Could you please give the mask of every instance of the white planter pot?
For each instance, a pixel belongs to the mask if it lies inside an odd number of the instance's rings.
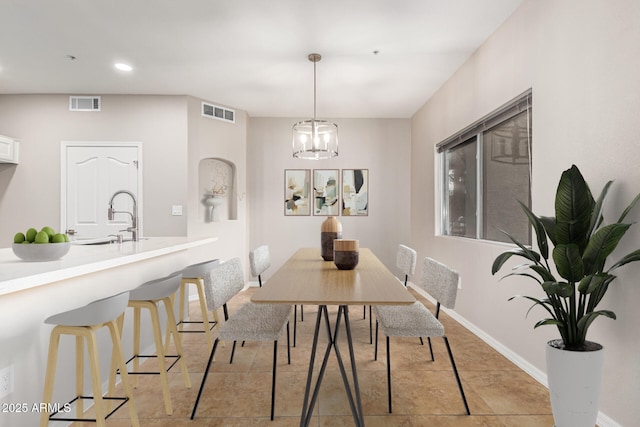
[[[597,418],[601,388],[604,354],[602,346],[596,351],[570,351],[556,348],[552,344],[555,340],[547,343],[546,352],[547,373],[551,405],[554,417],[555,427],[594,427]]]

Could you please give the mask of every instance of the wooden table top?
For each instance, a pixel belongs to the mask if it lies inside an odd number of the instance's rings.
[[[302,248],[297,251],[263,286],[255,292],[251,299],[255,303],[277,303],[323,305],[392,305],[413,303],[416,299],[368,248],[360,248],[358,266],[352,270],[339,270],[332,261],[323,261],[319,248]]]

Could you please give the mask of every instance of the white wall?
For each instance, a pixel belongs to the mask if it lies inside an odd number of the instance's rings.
[[[67,95],[0,95],[0,132],[21,140],[19,166],[0,165],[0,247],[9,247],[15,233],[30,227],[40,228],[48,224],[57,229],[60,222],[60,163],[61,141],[130,141],[143,142],[143,229],[146,236],[160,236],[187,235],[187,216],[171,216],[171,204],[187,205],[187,114],[186,97],[166,96],[132,96],[124,95],[102,96],[102,110],[98,112],[69,112]]]
[[[193,262],[216,258],[224,260],[239,256],[248,273],[248,224],[246,208],[247,204],[247,128],[248,118],[246,112],[236,110],[235,123],[232,123],[201,116],[201,99],[189,97],[188,105],[189,113],[189,139],[187,176],[188,184],[188,235],[198,237],[215,236],[219,239],[214,249],[195,248],[190,251]],[[206,158],[219,158],[234,164],[236,173],[234,186],[228,190],[230,197],[234,198],[237,206],[237,218],[215,222],[205,222],[201,202],[203,195],[199,193],[198,168],[200,161]]]
[[[608,220],[614,220],[640,189],[640,145],[636,142],[640,131],[640,2],[633,0],[601,1],[527,0],[415,115],[412,121],[412,242],[421,257],[434,256],[461,272],[463,283],[456,310],[459,314],[541,370],[545,371],[544,342],[558,335],[551,326],[533,330],[533,325],[544,314],[535,310],[525,319],[529,303],[522,301],[506,301],[511,295],[536,293],[539,289],[531,283],[513,278],[500,282],[490,272],[492,261],[506,246],[457,238],[435,237],[434,145],[529,88],[533,87],[533,211],[539,214],[552,215],[555,189],[561,172],[576,163],[597,195],[607,180],[616,179],[609,201]],[[606,351],[601,411],[620,425],[636,425],[640,412],[637,402],[640,398],[640,343],[637,339],[637,326],[640,322],[638,277],[640,266],[633,264],[623,268],[600,307],[616,311],[618,320],[598,319],[591,328],[589,338],[605,345]],[[635,225],[613,257],[619,257],[640,246],[640,226]],[[627,219],[637,222],[640,218],[640,208],[636,208]]]
[[[333,159],[316,161],[292,158],[292,125],[302,118],[251,118],[249,129],[247,156],[249,190],[250,248],[265,244],[270,245],[271,267],[263,277],[268,278],[299,247],[320,247],[320,226],[327,216],[284,216],[284,169],[368,169],[370,194],[369,201],[369,217],[336,217],[342,224],[344,238],[360,239],[360,247],[370,247],[388,267],[394,271],[395,253],[399,243],[408,243],[410,236],[409,224],[410,206],[410,175],[407,166],[410,161],[410,121],[406,119],[331,119],[339,126],[339,156]]]

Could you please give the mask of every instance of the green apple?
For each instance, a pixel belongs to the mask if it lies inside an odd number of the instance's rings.
[[[26,233],[26,237],[27,241],[31,243],[35,241],[35,238],[38,232],[35,228],[29,228]]]
[[[60,233],[57,234],[56,234],[51,238],[51,242],[54,243],[62,243],[66,241],[65,239],[65,235]]]
[[[14,243],[23,243],[26,239],[25,235],[21,232],[19,232],[15,234],[14,239]]]
[[[46,232],[49,237],[50,242],[52,238],[55,234],[56,234],[53,228],[48,226],[46,226],[41,229],[42,232]]]
[[[41,231],[37,233],[35,237],[35,243],[40,244],[49,243],[49,236],[47,232],[45,231]]]

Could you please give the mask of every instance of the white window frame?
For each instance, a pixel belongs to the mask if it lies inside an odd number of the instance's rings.
[[[436,196],[436,216],[437,220],[436,229],[438,234],[442,236],[464,238],[470,238],[478,240],[486,240],[483,235],[484,223],[483,210],[484,194],[483,169],[484,143],[483,138],[484,132],[500,124],[521,113],[532,109],[532,90],[529,89],[492,112],[436,145],[435,152],[437,166],[435,170],[436,176],[435,182],[437,187]],[[476,208],[475,216],[476,222],[475,238],[450,234],[448,223],[449,216],[448,211],[448,182],[445,176],[448,170],[446,151],[467,142],[475,136],[476,140]],[[532,183],[531,179],[532,173],[531,140],[529,146],[529,163],[530,195]],[[496,241],[496,243],[505,243]]]

